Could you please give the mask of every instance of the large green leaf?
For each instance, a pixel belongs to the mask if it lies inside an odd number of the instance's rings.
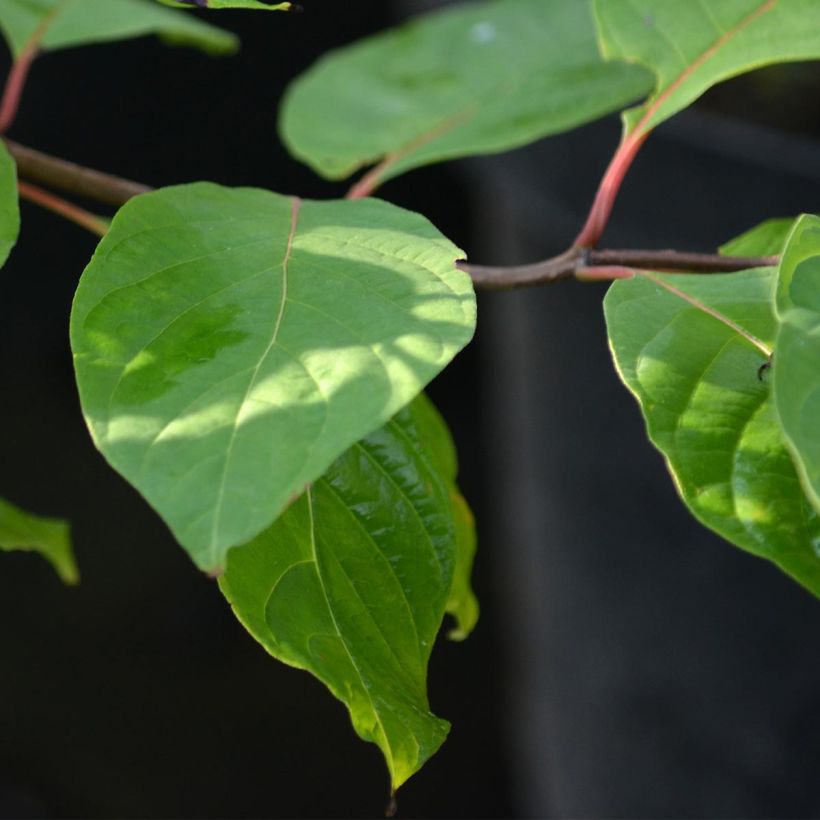
[[[13,55],[18,56],[35,32],[41,32],[40,48],[51,50],[155,34],[171,44],[196,47],[213,54],[230,53],[238,48],[238,39],[232,34],[205,23],[187,14],[161,7],[152,0],[0,0],[0,29],[10,45]]]
[[[421,396],[384,426],[351,448],[285,512],[275,524],[250,544],[231,551],[220,585],[241,622],[274,657],[316,675],[348,708],[356,731],[363,739],[377,743],[385,755],[394,789],[415,773],[442,744],[449,725],[430,713],[426,690],[427,665],[453,583],[457,546],[450,474],[441,472],[442,459],[450,459],[448,434],[426,398]]]
[[[646,103],[625,113],[624,120],[627,135],[645,133],[686,107],[712,86],[726,79],[769,64],[820,58],[820,30],[817,0],[594,0],[603,51],[606,57],[631,61],[652,69],[657,75],[656,89]]]
[[[281,134],[290,151],[325,177],[344,178],[364,166],[388,159],[377,175],[381,181],[418,166],[451,158],[504,151],[588,122],[646,95],[651,89],[651,75],[640,68],[617,62],[606,64],[599,55],[589,3],[578,0],[494,0],[473,3],[418,18],[403,26],[326,56],[291,86],[281,114]]]
[[[820,512],[820,217],[804,216],[796,224],[786,244],[778,274],[775,304],[780,325],[777,337],[773,379],[775,400],[779,417],[807,493],[816,508]]]
[[[6,148],[4,143],[0,139],[0,267],[4,264],[18,237],[20,222],[17,186],[16,165]]]
[[[80,580],[72,550],[70,536],[70,526],[66,521],[32,515],[0,498],[0,550],[6,551],[19,550],[38,552],[51,563],[62,580],[68,584],[75,584]]]
[[[226,549],[255,537],[347,448],[385,422],[420,391],[472,337],[476,306],[470,279],[453,265],[463,254],[422,217],[378,200],[305,202],[257,189],[233,189],[202,183],[157,191],[134,199],[121,209],[83,276],[74,303],[71,333],[83,409],[95,440],[107,459],[154,505],[201,568],[220,569]]]
[[[701,522],[741,548],[772,561],[814,593],[820,596],[820,519],[805,496],[778,423],[768,377],[760,368],[767,358],[738,331],[657,284],[670,285],[769,345],[777,332],[772,303],[774,269],[756,269],[732,274],[703,276],[650,274],[656,281],[640,277],[614,284],[605,300],[605,314],[618,372],[641,404],[651,440],[664,455],[683,500]],[[756,254],[754,243],[736,248],[738,253]]]
[[[158,0],[163,4],[178,8],[236,9],[271,10],[280,10],[287,11],[292,9],[299,4],[288,2],[274,2],[274,0]]]

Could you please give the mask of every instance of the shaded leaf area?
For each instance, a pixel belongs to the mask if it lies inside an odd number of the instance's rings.
[[[739,547],[770,560],[814,593],[820,596],[820,520],[802,490],[779,425],[767,374],[758,372],[766,357],[737,331],[648,280],[639,278],[614,284],[606,297],[605,308],[608,330],[618,372],[641,405],[651,440],[665,457],[682,499],[701,522]],[[756,269],[732,274],[703,276],[665,275],[663,279],[770,345],[777,331],[772,304],[774,269]],[[742,247],[748,256],[757,252],[754,241]]]
[[[363,439],[343,455],[264,533],[248,545],[231,550],[220,586],[241,622],[275,658],[316,675],[348,708],[357,734],[379,746],[385,756],[394,789],[401,785],[434,754],[446,737],[450,725],[431,714],[426,693],[427,666],[432,646],[440,627],[458,568],[458,524],[452,500],[455,489],[451,443],[448,431],[426,398],[422,395],[380,429]],[[469,585],[469,577],[462,576],[459,583]],[[455,608],[468,617],[460,604]]]
[[[628,60],[650,68],[657,76],[656,88],[645,104],[624,113],[625,133],[645,133],[686,107],[712,86],[731,77],[774,63],[820,58],[820,27],[816,25],[818,8],[815,0],[688,0],[594,0],[603,53],[608,58]]]
[[[136,198],[121,209],[83,275],[72,312],[71,335],[82,406],[93,437],[105,456],[156,508],[201,568],[221,569],[227,549],[255,537],[347,448],[388,420],[430,381],[471,338],[475,323],[475,300],[470,279],[453,265],[463,254],[422,217],[380,201],[305,202],[258,189],[229,189],[203,182],[159,191]]]
[[[46,51],[131,38],[154,34],[169,44],[194,47],[211,54],[223,54],[235,51],[239,44],[236,36],[188,15],[158,5],[154,0],[0,0],[0,28],[9,44],[13,55],[18,56],[35,33],[41,34],[40,47]]]
[[[0,267],[4,264],[17,241],[20,225],[19,205],[17,189],[17,179],[15,162],[8,152],[4,143],[0,140]]]
[[[459,491],[457,484],[457,455],[449,429],[432,403],[422,394],[412,405],[413,429],[419,431],[413,437],[416,445],[432,462],[438,473],[446,482],[451,499],[456,548],[456,561],[452,587],[445,610],[455,619],[455,627],[448,632],[448,637],[453,640],[462,640],[468,637],[478,621],[479,613],[478,602],[471,586],[471,575],[477,545],[474,519],[468,504]]]
[[[331,179],[346,178],[362,167],[385,160],[377,175],[381,182],[415,167],[452,158],[504,151],[589,122],[648,94],[652,86],[651,73],[619,62],[605,63],[599,55],[589,3],[572,0],[495,0],[473,3],[420,17],[405,25],[327,55],[291,86],[281,111],[280,131],[290,151],[320,174]]]
[[[178,8],[228,9],[276,10],[289,11],[297,5],[291,2],[274,2],[274,0],[158,0],[163,4]]]
[[[820,512],[820,217],[804,216],[798,220],[786,244],[778,273],[775,301],[776,311],[779,320],[773,378],[774,394],[778,415],[806,491],[816,510]]]
[[[24,511],[0,498],[0,550],[5,551],[19,550],[37,552],[50,562],[62,580],[68,584],[76,584],[79,580],[79,575],[72,550],[69,523],[63,520],[36,516]]]

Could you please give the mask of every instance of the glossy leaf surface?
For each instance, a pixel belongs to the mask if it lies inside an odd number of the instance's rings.
[[[820,31],[817,0],[636,0],[594,0],[603,52],[608,58],[629,60],[653,70],[657,76],[657,87],[645,104],[624,113],[626,133],[645,133],[686,107],[712,86],[731,77],[772,63],[820,59]]]
[[[235,35],[207,24],[189,15],[162,7],[152,0],[0,0],[0,27],[15,56],[19,55],[33,34],[42,35],[39,46],[46,51],[155,34],[170,44],[195,47],[212,54],[231,53],[239,46]]]
[[[305,202],[257,189],[232,189],[201,183],[158,191],[132,200],[118,213],[81,280],[72,315],[72,342],[83,409],[96,443],[111,463],[149,499],[202,568],[220,569],[226,549],[256,536],[346,449],[385,422],[420,391],[473,336],[476,303],[469,278],[453,265],[463,254],[422,217],[378,200]]]
[[[9,154],[4,144],[0,140],[0,267],[4,264],[17,241],[20,225],[16,168],[15,162]]]
[[[427,664],[452,587],[457,559],[457,527],[451,500],[455,485],[449,473],[441,473],[442,460],[451,460],[449,434],[426,398],[422,395],[385,425],[352,447],[264,533],[248,545],[232,550],[220,586],[242,623],[274,657],[316,675],[348,708],[357,734],[382,748],[395,789],[416,772],[444,741],[449,725],[430,712],[426,691]]]
[[[607,64],[600,58],[589,3],[576,0],[496,0],[472,3],[421,17],[403,26],[327,55],[292,85],[281,114],[281,134],[290,151],[324,177],[342,179],[363,167],[387,159],[377,176],[383,181],[418,166],[458,157],[504,151],[589,122],[648,94],[652,86],[652,75],[639,68],[616,62]]]
[[[0,498],[0,551],[20,550],[38,552],[51,563],[62,580],[68,584],[76,584],[80,579],[72,551],[69,525],[66,521],[32,515]]]
[[[816,510],[820,511],[820,217],[804,216],[797,223],[787,242],[779,269],[776,292],[776,309],[780,325],[777,337],[773,372],[774,394],[779,418],[802,479],[804,487]]]
[[[767,358],[737,331],[647,279],[640,277],[614,284],[605,300],[606,318],[617,369],[641,405],[651,439],[665,457],[684,502],[701,522],[744,550],[769,559],[815,594],[820,596],[820,519],[805,496],[783,438],[771,394],[770,373],[758,370]],[[770,346],[777,331],[772,302],[774,269],[758,269],[725,275],[669,275],[658,277],[731,320]],[[754,255],[757,249],[749,244],[744,253]]]

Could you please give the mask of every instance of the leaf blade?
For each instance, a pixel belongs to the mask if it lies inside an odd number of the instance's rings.
[[[347,707],[359,736],[380,746],[390,771],[394,790],[414,774],[445,740],[449,725],[430,712],[426,691],[426,672],[432,645],[444,615],[456,563],[455,525],[451,503],[451,478],[440,471],[441,459],[450,457],[440,449],[441,438],[428,439],[430,404],[422,395],[384,426],[351,448],[265,533],[248,545],[232,550],[220,587],[240,621],[275,658],[316,675]]]
[[[179,12],[159,6],[150,0],[30,0],[0,0],[0,29],[9,44],[14,57],[19,56],[32,36],[42,25],[47,26],[39,45],[44,50],[55,50],[101,42],[107,42],[155,34],[170,44],[194,47],[215,55],[233,53],[238,47],[238,39],[231,33]]]
[[[470,280],[453,265],[463,255],[423,218],[377,200],[302,203],[296,220],[293,199],[257,189],[227,189],[204,182],[139,196],[120,211],[80,281],[72,313],[71,334],[81,400],[94,439],[106,457],[152,503],[202,568],[219,569],[226,550],[255,536],[346,448],[388,419],[426,384],[471,338],[475,323],[475,301]],[[136,309],[141,322],[129,319]]]
[[[771,63],[820,59],[820,34],[815,26],[805,24],[817,14],[813,0],[724,0],[720,3],[694,2],[680,3],[675,0],[633,0],[628,3],[594,0],[602,48],[606,57],[632,61],[652,69],[657,75],[656,88],[645,103],[623,113],[625,134],[638,136],[649,131],[690,104],[714,84]]]
[[[604,303],[612,350],[619,375],[640,403],[651,441],[663,454],[683,501],[702,523],[742,549],[768,559],[816,595],[820,595],[820,520],[805,497],[781,433],[769,386],[756,375],[765,359],[746,339],[647,280],[638,278],[613,285]],[[724,275],[667,275],[663,277],[718,310],[770,345],[777,329],[772,309],[773,270],[759,269]]]
[[[17,188],[17,180],[16,165],[4,144],[0,140],[0,268],[4,264],[17,241],[20,227],[19,202]]]
[[[592,120],[621,107],[651,90],[649,75],[635,67],[617,63],[604,64],[598,52],[594,27],[587,4],[569,0],[499,0],[473,3],[423,16],[406,25],[326,56],[291,86],[281,109],[280,134],[291,153],[326,178],[343,179],[361,167],[389,159],[378,175],[381,181],[426,164],[464,156],[505,151]]]
[[[0,551],[14,551],[18,550],[37,552],[49,561],[63,582],[69,585],[76,585],[79,581],[79,574],[72,550],[69,523],[63,520],[33,515],[0,498]]]
[[[245,9],[271,11],[288,11],[294,9],[295,4],[291,2],[276,3],[271,0],[229,0],[157,0],[161,3],[176,8],[190,8],[195,7],[212,10],[225,9]]]
[[[820,512],[820,373],[817,366],[820,361],[820,218],[806,215],[797,220],[786,244],[778,272],[775,296],[775,306],[779,322],[774,367],[773,389],[779,419],[806,492],[816,509]]]

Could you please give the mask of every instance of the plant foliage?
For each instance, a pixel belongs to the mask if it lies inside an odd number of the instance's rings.
[[[329,54],[292,83],[281,108],[280,132],[289,150],[327,179],[340,179],[371,166],[345,200],[317,202],[252,188],[232,189],[205,182],[166,188],[136,197],[120,208],[81,277],[70,322],[81,405],[94,442],[109,461],[155,508],[199,567],[213,574],[242,624],[275,658],[316,675],[347,707],[357,733],[382,749],[395,790],[423,765],[445,740],[449,725],[432,713],[427,696],[427,664],[446,612],[456,619],[450,637],[464,639],[476,624],[479,608],[469,583],[476,543],[473,517],[456,484],[456,456],[447,427],[421,391],[472,338],[476,317],[472,281],[455,263],[465,255],[423,217],[366,195],[397,174],[442,160],[509,150],[623,109],[624,137],[599,196],[610,199],[647,134],[719,81],[770,63],[820,58],[820,12],[816,0],[479,0],[420,18]],[[700,521],[740,548],[773,562],[818,597],[820,587],[820,217],[770,221],[723,247],[731,257],[778,257],[739,272],[703,275],[620,270],[605,301],[606,322],[617,369],[640,403],[652,442],[662,451],[683,501]],[[0,25],[16,64],[3,102],[6,116],[36,52],[151,34],[217,55],[236,49],[236,38],[187,12],[197,9],[289,10],[296,4],[243,0],[0,0]],[[65,522],[38,519],[0,501],[0,547],[41,551],[69,583],[77,579]],[[19,229],[16,165],[0,144],[0,264],[12,249]]]

